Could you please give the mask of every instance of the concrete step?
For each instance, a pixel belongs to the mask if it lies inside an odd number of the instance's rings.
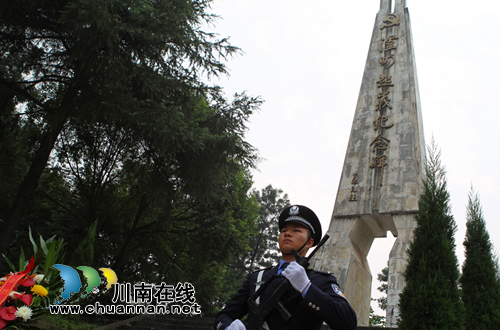
[[[122,321],[116,322],[112,324],[94,329],[97,330],[130,330],[134,329],[141,330],[207,330],[212,328],[215,319],[198,316],[193,316],[191,317],[175,315],[141,315]],[[356,330],[375,330],[380,328],[374,328],[358,326]],[[325,323],[320,330],[332,330]],[[383,328],[386,330],[397,330],[397,328]]]

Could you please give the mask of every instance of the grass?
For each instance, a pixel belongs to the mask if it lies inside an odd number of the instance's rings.
[[[69,330],[89,330],[94,329],[101,326],[100,324],[96,324],[88,323],[81,319],[79,315],[46,315],[39,320],[45,322],[64,329]]]

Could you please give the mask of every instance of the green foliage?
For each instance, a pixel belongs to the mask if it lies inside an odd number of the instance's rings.
[[[52,268],[54,264],[61,262],[64,257],[63,249],[64,241],[62,240],[55,240],[55,236],[51,237],[46,242],[40,234],[39,242],[41,243],[39,248],[32,236],[31,227],[29,230],[29,238],[31,242],[33,250],[33,257],[34,267],[33,272],[36,273],[40,268],[40,273],[44,275],[48,275],[52,274]],[[4,255],[3,256],[5,260],[11,269],[12,272],[16,272],[25,270],[31,260],[26,258],[23,248],[21,246],[21,252],[19,256],[19,266],[17,269],[12,262]]]
[[[245,265],[248,271],[251,271],[275,265],[277,259],[280,255],[278,244],[279,231],[278,226],[278,219],[281,211],[291,205],[287,193],[283,194],[283,189],[273,188],[271,184],[259,191],[253,189],[252,194],[259,205],[259,215],[257,223],[257,235],[250,237],[249,243],[251,250],[245,259]]]
[[[262,99],[241,93],[227,99],[220,88],[207,86],[205,76],[225,74],[227,70],[223,61],[240,51],[226,40],[202,30],[203,23],[212,22],[215,16],[207,13],[211,0],[123,1],[119,0],[14,1],[0,6],[1,43],[0,48],[0,129],[0,158],[0,198],[0,216],[3,230],[0,234],[0,250],[13,255],[28,238],[24,230],[33,223],[41,233],[61,236],[76,251],[68,262],[70,266],[108,267],[114,269],[121,282],[177,283],[190,282],[196,287],[196,298],[204,313],[210,313],[223,285],[223,278],[228,262],[248,251],[248,238],[254,230],[258,209],[248,192],[252,184],[249,172],[259,162],[256,150],[244,138],[249,118],[259,107]]]
[[[275,265],[280,255],[278,244],[279,231],[278,226],[278,217],[282,210],[290,205],[288,195],[278,188],[274,188],[270,184],[261,190],[252,189],[251,194],[258,214],[254,226],[249,229],[249,234],[244,239],[248,244],[247,250],[238,257],[234,258],[225,269],[221,292],[216,303],[217,308],[222,308],[241,286],[247,275],[253,271]]]
[[[388,288],[389,270],[389,266],[387,265],[386,267],[382,269],[381,273],[377,274],[377,278],[380,283],[381,283],[380,287],[377,288],[379,292],[383,293],[386,295],[382,297],[377,299],[379,307],[383,310],[387,310],[387,300]]]
[[[6,329],[29,329],[31,325],[31,321],[49,313],[48,306],[60,297],[63,285],[59,270],[53,267],[56,264],[62,262],[64,256],[63,249],[64,244],[63,240],[55,240],[55,236],[45,241],[40,234],[39,241],[39,246],[34,239],[30,228],[29,235],[33,250],[33,257],[29,258],[26,257],[22,248],[19,258],[19,268],[16,268],[13,263],[4,255],[4,259],[11,268],[13,273],[23,271],[27,272],[26,276],[30,280],[36,279],[35,274],[40,276],[38,284],[47,290],[47,295],[38,295],[29,290],[35,284],[34,280],[29,286],[25,284],[18,286],[17,290],[22,294],[28,295],[32,295],[32,301],[29,307],[32,309],[32,315],[28,323],[27,323],[19,317],[15,320],[8,323]],[[16,300],[8,300],[8,303],[19,308],[25,304],[20,299]]]
[[[94,258],[94,249],[96,232],[97,224],[97,220],[88,230],[87,236],[83,240],[75,249],[71,256],[71,258],[67,263],[74,265],[82,265],[93,264]]]
[[[169,167],[176,177],[190,177],[189,190],[198,194],[198,198],[209,200],[211,179],[217,174],[228,179],[226,168],[217,173],[217,165],[230,159],[246,166],[255,164],[254,149],[242,139],[246,119],[260,101],[238,96],[231,104],[224,100],[219,89],[206,87],[201,76],[225,74],[227,70],[222,61],[239,52],[226,40],[201,30],[202,24],[213,21],[214,16],[207,13],[211,0],[180,1],[176,0],[160,1],[77,0],[43,1],[8,1],[0,9],[2,40],[0,44],[0,96],[2,100],[2,126],[8,127],[0,151],[8,156],[8,161],[18,162],[8,171],[16,182],[7,181],[10,195],[1,212],[4,230],[0,235],[0,250],[6,251],[15,238],[16,232],[28,219],[23,216],[33,200],[38,185],[56,145],[63,143],[63,132],[69,133],[73,159],[79,148],[76,137],[92,147],[92,138],[99,137],[96,129],[106,129],[108,134],[126,135],[126,149],[134,148],[136,152],[146,151],[165,167]],[[6,146],[17,136],[29,136],[17,150]],[[199,174],[204,159],[213,154],[213,162],[206,169],[211,175]],[[85,232],[96,219],[89,217]],[[112,160],[119,161],[115,154],[109,154]]]
[[[415,217],[416,223],[413,240],[408,250],[408,264],[404,273],[406,285],[399,299],[400,319],[398,325],[400,329],[463,329],[463,308],[458,287],[459,271],[455,248],[454,236],[456,231],[456,225],[450,210],[449,195],[446,185],[445,171],[440,162],[440,153],[433,142],[429,150],[429,155],[426,166],[426,173],[423,183],[424,188],[419,200],[419,211]]]
[[[460,280],[462,291],[462,298],[464,306],[467,311],[465,315],[465,329],[500,329],[500,284],[498,276],[498,263],[493,252],[493,248],[483,215],[478,195],[471,189],[469,195],[467,209],[467,227],[466,236],[463,244],[465,247],[465,260],[462,269],[462,274]]]
[[[389,270],[389,266],[384,267],[378,275],[377,273],[377,278],[381,285],[376,289],[385,295],[380,298],[376,299],[380,308],[385,311],[387,308],[388,279]],[[376,315],[373,310],[370,305],[369,327],[385,327],[386,322],[384,316]],[[372,297],[371,301],[376,301]]]
[[[376,315],[374,312],[373,308],[370,306],[369,325],[369,327],[374,327],[381,328],[385,327],[386,321],[385,323],[385,318],[384,316]],[[371,301],[375,301],[375,299],[371,299]]]

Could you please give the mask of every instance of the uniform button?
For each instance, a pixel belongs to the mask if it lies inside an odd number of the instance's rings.
[[[319,311],[320,309],[320,307],[317,307],[316,310]]]
[[[309,302],[309,306],[312,306],[312,302]]]
[[[312,307],[314,310],[316,307],[316,305],[313,304]]]

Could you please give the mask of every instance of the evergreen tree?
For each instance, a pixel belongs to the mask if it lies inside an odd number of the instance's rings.
[[[62,237],[77,253],[64,262],[86,262],[88,266],[113,268],[121,282],[174,283],[190,282],[196,289],[196,299],[205,314],[210,314],[213,301],[220,292],[225,269],[230,261],[248,251],[248,238],[253,231],[258,211],[256,201],[248,194],[252,184],[250,171],[258,162],[257,150],[244,140],[249,117],[261,104],[260,98],[238,94],[227,100],[220,87],[205,85],[208,77],[228,73],[224,61],[240,51],[225,39],[201,30],[217,16],[209,13],[211,0],[54,0],[11,0],[0,5],[0,224],[0,251],[14,254],[23,239],[27,239],[28,225],[45,235]]]
[[[465,259],[460,280],[463,294],[462,295],[464,306],[467,312],[465,315],[465,329],[469,330],[494,329],[500,329],[500,285],[497,272],[498,268],[498,263],[493,252],[493,247],[488,233],[486,227],[486,223],[483,217],[482,210],[479,200],[479,196],[471,190],[469,196],[467,210],[467,230],[465,239],[463,244],[465,247]]]
[[[8,199],[1,203],[2,230],[0,234],[0,251],[5,252],[23,228],[26,212],[35,197],[41,178],[64,131],[79,132],[81,127],[112,127],[115,132],[133,133],[137,148],[154,149],[150,158],[162,159],[164,167],[176,167],[181,163],[182,173],[176,173],[176,177],[191,176],[191,193],[208,201],[213,175],[234,174],[225,165],[253,163],[252,148],[242,140],[242,134],[229,125],[238,125],[246,120],[252,106],[238,97],[232,105],[223,100],[219,88],[205,86],[203,75],[219,75],[228,72],[223,61],[240,50],[222,39],[201,29],[216,16],[208,13],[211,0],[166,1],[134,0],[11,0],[0,5],[0,128],[9,128],[4,134],[0,133],[0,157],[20,161],[8,166],[2,158],[0,165],[7,171],[0,178],[12,176],[15,181],[8,180]],[[18,137],[25,138],[26,144],[15,150],[8,143]],[[199,170],[207,159],[213,161],[203,174]],[[88,219],[86,231],[96,219]],[[236,107],[243,111],[225,111]]]
[[[458,281],[460,276],[458,262],[455,252],[455,244],[454,237],[456,230],[456,224],[451,213],[451,208],[449,204],[449,196],[445,174],[445,170],[440,161],[440,153],[433,142],[430,148],[428,148],[429,154],[426,164],[425,176],[423,180],[423,191],[419,200],[419,210],[415,216],[416,224],[413,240],[408,250],[408,264],[404,273],[406,285],[401,294],[399,302],[400,316],[398,325],[401,330],[414,329],[463,329],[463,307],[461,302]]]

